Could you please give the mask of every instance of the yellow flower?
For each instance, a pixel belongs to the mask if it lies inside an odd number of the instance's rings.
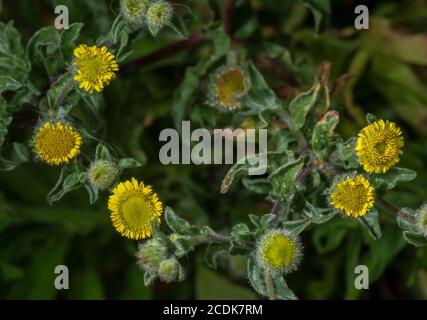
[[[90,93],[97,92],[101,92],[106,85],[115,77],[115,71],[118,71],[118,65],[114,55],[104,46],[100,48],[96,46],[81,45],[74,50],[74,55],[76,58],[73,64],[76,66],[77,72],[74,78],[76,81],[80,82],[80,88],[85,90]]]
[[[131,181],[120,182],[113,191],[113,194],[109,197],[108,206],[111,212],[111,218],[113,225],[120,234],[128,238],[137,240],[146,238],[152,236],[152,220],[156,218],[160,224],[159,217],[163,210],[163,206],[156,193],[153,192],[151,186],[145,186],[143,182],[138,183],[136,179],[132,178]]]
[[[360,175],[358,175],[354,178],[348,177],[337,183],[334,189],[330,196],[331,198],[330,204],[336,208],[344,212],[345,215],[356,218],[363,216],[371,209],[374,203],[374,190],[368,180]]]
[[[257,248],[257,259],[260,265],[265,269],[267,269],[273,272],[288,273],[297,269],[299,263],[302,255],[301,248],[298,238],[291,236],[287,232],[279,230],[273,230],[266,234],[260,241]]]
[[[242,69],[235,67],[230,67],[228,68],[222,68],[217,72],[215,73],[214,80],[213,91],[210,98],[210,104],[215,107],[222,111],[230,111],[241,108],[241,103],[237,100],[236,96],[242,96],[246,91],[245,79],[246,75]]]
[[[360,163],[366,172],[371,173],[385,173],[394,165],[399,162],[399,155],[403,153],[400,149],[404,146],[404,142],[400,128],[399,129],[394,122],[379,120],[365,127],[359,135],[358,141],[355,149],[357,153]]]
[[[33,141],[34,148],[37,155],[43,160],[49,164],[54,165],[59,165],[67,163],[79,154],[82,141],[81,135],[69,125],[57,121],[56,123],[48,122],[44,123],[36,132]]]

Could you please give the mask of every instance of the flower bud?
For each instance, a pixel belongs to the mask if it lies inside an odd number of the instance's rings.
[[[157,272],[158,268],[162,261],[164,261],[167,257],[167,250],[163,244],[156,239],[150,239],[138,245],[138,250],[136,254],[137,259],[137,263],[142,270],[152,272]]]
[[[139,26],[142,25],[145,20],[145,16],[149,5],[151,1],[152,0],[121,0],[121,12],[123,17],[131,23],[137,25],[135,26]]]
[[[233,66],[232,67],[226,66],[218,69],[211,77],[208,98],[208,104],[213,107],[214,107],[223,112],[229,112],[241,108],[241,104],[237,97],[242,96],[247,92],[247,76],[244,70],[239,67]]]
[[[99,160],[92,163],[88,170],[88,173],[90,184],[99,190],[105,190],[109,188],[114,182],[117,179],[119,171],[117,167],[114,163],[107,161],[103,160]]]
[[[272,272],[279,273],[289,273],[297,269],[302,257],[302,252],[301,245],[298,238],[291,235],[288,232],[280,230],[274,230],[269,232],[261,238],[257,245],[256,257],[258,262],[261,267]]]
[[[417,211],[416,220],[417,220],[417,224],[418,228],[423,235],[427,238],[427,204],[423,204]]]
[[[170,23],[173,16],[173,9],[171,4],[163,0],[159,0],[151,4],[150,5],[147,11],[146,18],[147,23],[150,31],[153,36],[156,36],[161,29]]]
[[[181,265],[176,258],[170,258],[169,259],[163,260],[160,264],[158,269],[158,273],[160,280],[164,282],[169,283],[176,281],[182,281],[185,277],[185,275]]]

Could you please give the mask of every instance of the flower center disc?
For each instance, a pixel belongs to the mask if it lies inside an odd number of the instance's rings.
[[[267,261],[276,268],[282,268],[290,264],[294,260],[295,252],[295,244],[289,239],[285,238],[281,236],[274,236],[270,241],[265,250],[265,256]]]
[[[150,223],[150,213],[151,211],[150,204],[146,201],[138,197],[131,197],[125,201],[122,205],[122,209],[123,217],[126,223],[133,228],[137,229],[141,228],[145,225]]]

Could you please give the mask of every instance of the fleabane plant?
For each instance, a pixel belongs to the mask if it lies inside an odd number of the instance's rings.
[[[79,35],[84,24],[75,23],[61,33],[52,27],[43,28],[30,39],[25,55],[22,47],[18,50],[20,69],[0,76],[0,93],[7,90],[17,95],[19,99],[0,98],[1,123],[0,142],[15,146],[9,160],[1,159],[3,168],[13,170],[22,162],[31,160],[60,169],[57,182],[46,198],[51,205],[69,192],[85,188],[91,204],[99,200],[100,192],[109,198],[102,204],[111,221],[111,229],[121,236],[139,242],[134,259],[147,286],[158,280],[168,283],[184,280],[188,272],[185,267],[185,257],[200,246],[205,249],[204,262],[213,269],[225,269],[231,256],[243,256],[247,263],[247,277],[251,286],[261,296],[273,299],[298,299],[287,283],[287,276],[304,268],[304,245],[301,234],[337,219],[355,223],[375,240],[382,241],[380,216],[389,213],[403,231],[403,237],[414,246],[427,245],[427,207],[413,208],[400,208],[386,201],[387,193],[400,183],[415,180],[416,172],[397,166],[404,156],[405,134],[394,119],[381,119],[367,113],[365,126],[353,137],[344,140],[336,131],[341,114],[332,108],[334,97],[330,95],[329,63],[323,63],[311,79],[308,90],[301,89],[290,98],[279,98],[239,41],[232,41],[222,26],[213,23],[186,40],[188,31],[181,17],[177,17],[172,4],[163,0],[121,0],[120,13],[112,24],[109,33],[92,42],[81,42]],[[103,94],[121,74],[122,68],[131,57],[135,39],[139,37],[159,37],[169,29],[177,37],[178,45],[208,43],[212,53],[188,67],[170,106],[175,124],[180,124],[186,116],[195,123],[207,124],[213,130],[214,126],[242,128],[240,134],[261,144],[257,137],[248,134],[249,129],[266,129],[268,133],[268,149],[263,151],[263,175],[251,175],[252,161],[240,158],[230,167],[219,185],[211,185],[212,191],[225,198],[231,188],[244,188],[263,197],[270,205],[261,216],[248,211],[246,220],[217,229],[185,219],[186,212],[174,212],[173,205],[160,198],[162,186],[150,185],[137,176],[127,179],[122,176],[124,170],[141,166],[137,160],[121,156],[96,130],[81,124],[80,112],[90,111],[100,117],[99,109],[103,104]],[[13,118],[22,106],[23,101],[27,103],[36,101],[37,115],[27,144],[7,140],[6,135]],[[44,67],[49,77],[47,90],[43,91],[31,82],[30,71]],[[265,54],[270,56],[284,49],[266,44]],[[10,34],[18,34],[11,24],[0,24]],[[23,156],[28,148],[32,150],[33,158]],[[48,61],[58,61],[50,66]]]

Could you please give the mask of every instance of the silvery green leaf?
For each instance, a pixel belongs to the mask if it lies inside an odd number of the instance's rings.
[[[415,179],[417,175],[415,171],[405,168],[396,167],[392,167],[390,170],[383,174],[371,174],[368,178],[371,182],[375,189],[382,189],[389,190],[394,188],[398,183],[411,181]]]
[[[248,108],[257,113],[264,110],[269,109],[273,110],[280,107],[280,103],[277,98],[273,90],[269,86],[262,75],[252,63],[250,63],[247,71],[248,73],[248,82],[247,86],[249,87],[248,92],[244,95],[237,98],[245,108]]]
[[[73,56],[73,52],[74,50],[77,46],[77,40],[79,36],[81,30],[84,24],[82,23],[74,23],[70,25],[69,24],[69,28],[62,31],[60,37],[60,49],[62,57],[65,63],[70,64]]]
[[[291,101],[288,108],[290,115],[292,119],[292,131],[295,132],[302,128],[304,126],[306,118],[309,112],[314,106],[317,100],[320,88],[320,84],[316,82],[310,90],[299,95]]]
[[[220,256],[225,254],[229,252],[229,250],[230,244],[228,243],[216,244],[218,243],[210,243],[207,248],[205,252],[204,259],[206,264],[211,268],[216,269],[217,267],[217,261]]]
[[[107,161],[113,161],[113,158],[110,153],[108,149],[104,144],[100,143],[99,143],[96,148],[95,155],[95,159],[96,161],[100,160]]]
[[[422,234],[410,232],[411,231],[404,231],[403,234],[404,237],[407,242],[414,246],[419,247],[427,245],[427,240]]]
[[[370,210],[365,216],[358,218],[358,221],[365,227],[366,227],[369,234],[373,239],[377,240],[381,238],[382,234],[379,222],[379,215],[377,210],[375,209]]]
[[[365,118],[368,124],[371,124],[375,122],[376,120],[377,122],[377,117],[374,115],[370,113],[367,113]]]
[[[155,273],[147,271],[145,271],[144,274],[144,284],[145,286],[149,286],[154,282],[157,277],[157,275]]]
[[[339,121],[339,116],[338,112],[332,110],[327,112],[316,124],[313,131],[311,142],[312,149],[314,153],[319,159],[326,160],[329,155],[332,146],[333,140],[334,131]]]
[[[135,159],[131,158],[124,158],[119,160],[118,165],[120,169],[124,169],[140,167],[141,165],[141,163]]]
[[[77,172],[70,168],[63,168],[57,183],[53,189],[48,193],[47,197],[47,201],[51,206],[55,202],[59,200],[66,194],[70,192],[78,189],[84,185],[87,179],[86,173],[81,172]]]
[[[273,189],[270,194],[271,198],[276,199],[284,199],[288,195],[295,192],[301,188],[301,184],[296,181],[297,176],[299,175],[304,165],[303,157],[296,159],[284,164],[276,170],[269,175],[268,180],[272,183]]]
[[[302,220],[289,221],[283,222],[283,228],[287,231],[291,233],[293,235],[297,235],[299,234],[311,224],[311,221],[306,219],[300,219]]]
[[[254,289],[262,296],[266,297],[268,296],[266,287],[265,282],[265,274],[261,267],[257,263],[255,257],[250,256],[248,260],[248,277],[251,284]],[[282,275],[278,274],[272,274],[272,282],[276,298],[283,300],[296,300],[297,298],[290,288],[288,287],[286,282]]]
[[[259,227],[259,217],[253,214],[249,214],[249,218],[254,225],[255,227]]]
[[[170,207],[166,207],[165,209],[164,216],[167,223],[169,227],[173,232],[181,234],[188,234],[192,232],[193,228],[188,221],[178,216]]]
[[[99,195],[99,193],[98,189],[91,184],[90,183],[86,183],[85,186],[86,190],[88,191],[90,204],[94,204],[98,199]]]
[[[406,231],[410,231],[411,232],[416,233],[420,230],[419,229],[416,222],[416,211],[410,208],[402,208],[401,210],[402,214],[399,214],[396,220],[400,228],[401,228]]]
[[[243,243],[246,241],[251,239],[252,238],[252,234],[248,226],[247,225],[243,223],[238,223],[240,224],[236,224],[232,229],[230,235],[238,242]]]
[[[35,65],[43,65],[44,61],[44,54],[42,48],[45,47],[48,52],[53,52],[58,46],[60,42],[60,35],[57,29],[52,26],[47,26],[49,27],[44,27],[39,30],[32,36],[27,45],[26,54],[28,61]]]

